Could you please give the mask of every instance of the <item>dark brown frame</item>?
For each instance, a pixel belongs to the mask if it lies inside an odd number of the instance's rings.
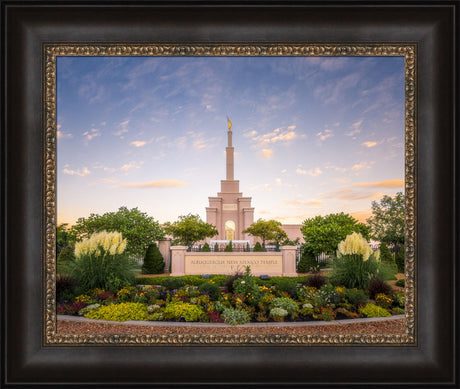
[[[454,290],[458,292],[455,281],[455,219],[454,134],[455,56],[458,49],[454,42],[457,0],[437,6],[433,3],[386,5],[373,4],[333,3],[317,5],[307,2],[253,4],[207,3],[146,3],[132,4],[93,2],[82,5],[64,1],[57,4],[42,2],[24,4],[13,0],[2,2],[2,83],[5,87],[5,102],[2,114],[2,276],[2,355],[3,359],[2,384],[84,383],[105,384],[184,384],[210,383],[309,384],[410,384],[453,385],[456,379]],[[418,74],[417,203],[417,251],[418,309],[417,346],[328,347],[251,347],[109,347],[101,345],[86,347],[43,347],[42,316],[42,297],[36,290],[43,290],[42,260],[46,227],[43,222],[44,184],[43,120],[42,55],[43,44],[61,42],[149,42],[273,42],[370,43],[397,42],[416,43],[418,50]]]

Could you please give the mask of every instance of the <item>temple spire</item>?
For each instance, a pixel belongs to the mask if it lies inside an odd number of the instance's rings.
[[[234,180],[234,149],[232,146],[232,130],[231,132],[232,123],[228,117],[227,115],[228,127],[228,145],[226,149],[226,180]]]

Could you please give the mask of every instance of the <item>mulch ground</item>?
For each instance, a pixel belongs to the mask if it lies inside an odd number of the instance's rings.
[[[302,334],[300,335],[312,334],[404,334],[404,319],[370,322],[353,323],[341,324],[339,320],[327,325],[301,326],[280,326],[250,327],[223,327],[219,326],[197,327],[149,326],[121,324],[112,324],[89,322],[75,322],[58,319],[57,324],[57,332],[61,334],[146,334],[165,335],[188,334],[212,334],[216,335],[229,334],[260,334],[264,335],[275,334]]]

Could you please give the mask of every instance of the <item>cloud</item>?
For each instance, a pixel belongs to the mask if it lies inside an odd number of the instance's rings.
[[[357,183],[345,186],[347,188],[404,188],[405,182],[404,184],[404,180],[400,179],[395,179],[391,180],[382,181],[374,182],[365,182]]]
[[[244,137],[251,138],[252,141],[256,143],[255,147],[266,147],[267,145],[274,144],[280,142],[288,143],[293,140],[299,137],[295,130],[296,126],[293,125],[286,128],[277,128],[270,132],[269,133],[261,134],[254,130],[243,134]],[[302,135],[299,136],[302,137]]]
[[[363,122],[363,119],[361,119],[351,125],[352,131],[349,132],[344,135],[348,136],[353,136],[361,132],[361,126]]]
[[[262,149],[262,153],[263,157],[268,158],[268,159],[272,157],[273,153],[273,150],[269,149]]]
[[[133,161],[127,164],[124,164],[119,170],[123,171],[127,171],[134,168],[140,168],[140,164],[141,165],[144,163],[142,162],[137,162]]]
[[[73,134],[69,133],[65,133],[65,132],[59,130],[60,126],[56,126],[58,127],[58,129],[56,133],[56,138],[58,139],[69,138],[73,138]]]
[[[334,171],[345,172],[349,169],[339,166],[333,165],[329,165],[324,168],[329,169],[333,169]]]
[[[166,179],[164,180],[147,182],[133,183],[128,183],[116,186],[118,188],[136,188],[140,189],[153,188],[159,188],[176,187],[185,186],[189,184],[188,182],[171,179]]]
[[[282,184],[282,182],[280,178],[276,178],[275,181],[275,183],[279,186],[283,185]]]
[[[322,141],[326,140],[326,139],[334,136],[332,130],[326,129],[325,130],[316,134],[316,136],[318,136],[320,141]]]
[[[305,175],[307,174],[313,177],[315,177],[322,174],[323,173],[321,169],[318,167],[308,170],[308,171],[302,168],[302,165],[298,165],[296,171],[296,173],[303,175]]]
[[[282,171],[281,169],[281,173],[283,173],[283,174],[287,172],[287,169],[283,169]]]
[[[321,101],[327,104],[338,100],[339,96],[343,95],[346,90],[355,87],[361,78],[360,73],[352,73],[340,79],[332,79],[324,85],[323,84],[317,87],[313,92],[315,97]]]
[[[87,175],[90,174],[90,170],[89,169],[85,167],[81,170],[74,170],[68,169],[68,165],[66,165],[63,170],[63,173],[69,175],[75,175],[80,176],[82,177]]]
[[[284,201],[285,203],[297,206],[299,206],[295,208],[299,208],[305,206],[316,206],[321,205],[325,202],[323,200],[319,199],[313,199],[308,201],[304,201],[296,199],[285,199]]]
[[[119,179],[115,178],[105,178],[101,180],[102,182],[107,183],[113,184],[119,182]]]
[[[364,142],[361,144],[369,148],[373,147],[377,145],[377,142],[371,141],[366,141],[368,142]]]
[[[99,131],[99,129],[94,128],[90,130],[83,133],[83,136],[88,140],[92,140],[93,138],[101,135]]]
[[[331,199],[350,200],[355,201],[353,200],[374,199],[378,199],[382,197],[382,193],[378,192],[367,192],[355,191],[348,189],[341,189],[339,190],[331,191],[324,193],[321,197],[325,199]]]
[[[130,143],[136,147],[141,147],[145,145],[147,143],[144,141],[134,141]]]
[[[372,165],[376,163],[373,161],[369,162],[361,162],[355,165],[350,169],[354,171],[359,171],[359,170],[367,168],[371,168],[371,164]]]
[[[296,168],[296,173],[304,175],[307,174],[307,171],[303,169],[302,170],[302,165],[298,165],[297,170]]]

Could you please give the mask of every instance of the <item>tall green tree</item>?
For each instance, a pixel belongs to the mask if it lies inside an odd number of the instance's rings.
[[[202,221],[199,215],[188,214],[184,216],[179,216],[178,220],[173,223],[167,222],[162,226],[167,234],[172,236],[177,243],[182,244],[191,248],[195,243],[208,237],[212,237],[218,234],[217,229],[211,224],[206,223]]]
[[[162,255],[156,243],[152,243],[152,244],[148,246],[144,259],[142,270],[142,274],[158,274],[164,272],[165,263]]]
[[[393,197],[386,195],[379,201],[372,201],[372,216],[367,221],[371,229],[371,238],[383,242],[396,248],[400,245],[404,244],[405,230],[405,195],[401,192],[399,192]]]
[[[143,258],[147,248],[151,243],[164,238],[164,232],[159,223],[145,213],[140,211],[137,207],[132,209],[122,206],[115,212],[107,212],[102,215],[92,214],[86,218],[79,218],[74,226],[70,229],[69,233],[75,242],[89,237],[95,232],[106,230],[109,232],[117,231],[122,233],[123,237],[127,239],[127,245],[125,253],[130,259],[139,259]]]
[[[308,246],[308,251],[316,257],[323,253],[331,255],[335,253],[340,242],[353,232],[361,233],[364,238],[369,239],[370,228],[366,225],[358,222],[355,218],[342,212],[343,213],[331,214],[324,216],[319,216],[305,220],[301,229],[305,242],[304,246]]]
[[[277,221],[273,220],[267,220],[259,219],[253,223],[247,228],[242,232],[247,233],[255,237],[260,237],[263,242],[263,247],[265,247],[265,242],[273,240],[276,242],[282,241],[287,238],[285,231],[281,229],[281,223]]]

